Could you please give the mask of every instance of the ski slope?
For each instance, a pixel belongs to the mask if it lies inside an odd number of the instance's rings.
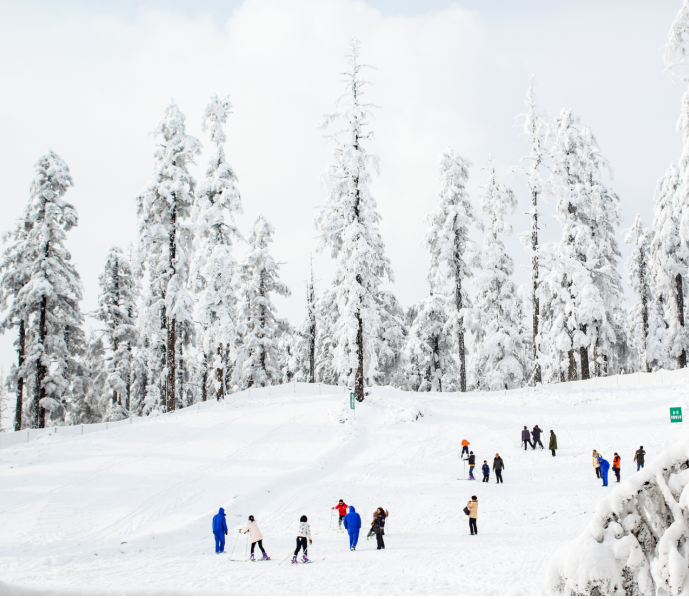
[[[598,499],[610,492],[595,477],[590,456],[594,447],[611,461],[614,450],[621,454],[623,479],[636,472],[631,462],[635,449],[643,443],[649,461],[686,434],[685,425],[670,424],[668,407],[686,406],[686,383],[631,389],[591,389],[562,385],[502,394],[415,394],[375,387],[352,419],[345,394],[333,388],[325,395],[286,392],[269,396],[234,396],[220,404],[137,421],[132,425],[75,437],[50,435],[0,452],[0,592],[102,593],[343,594],[543,594],[545,589],[544,572],[551,554],[585,529]],[[272,562],[254,563],[228,561],[239,529],[253,513],[262,531]],[[477,482],[466,481],[458,455],[465,436],[481,464],[499,452],[505,461],[504,485],[483,484],[477,467]],[[358,509],[364,523],[357,552],[349,552],[347,534],[337,534],[331,508],[341,498]],[[279,562],[294,550],[297,525],[301,514],[307,514],[315,538],[309,554],[316,563],[306,566]],[[520,449],[520,429],[537,424],[558,434],[559,454]],[[376,551],[375,540],[364,540],[373,510],[380,505],[390,511],[385,551]],[[210,521],[221,505],[228,512],[227,554],[215,555]],[[468,536],[468,520],[461,510],[473,493],[479,497],[478,537]],[[234,558],[245,558],[246,536],[237,541]]]

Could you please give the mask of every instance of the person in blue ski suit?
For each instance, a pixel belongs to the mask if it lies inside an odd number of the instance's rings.
[[[216,546],[215,551],[216,553],[220,553],[224,552],[225,538],[228,532],[226,521],[226,516],[223,508],[221,507],[218,513],[213,517],[212,526],[212,530],[214,534]]]
[[[603,486],[608,486],[608,474],[610,466],[609,462],[603,458],[599,453],[598,456],[598,461],[600,465],[601,472],[601,476],[603,481]]]
[[[358,540],[361,524],[361,520],[360,515],[356,512],[354,507],[350,505],[349,508],[349,513],[344,517],[343,524],[349,535],[350,543],[350,550],[355,551]]]

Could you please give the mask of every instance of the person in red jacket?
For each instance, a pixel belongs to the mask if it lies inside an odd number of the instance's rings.
[[[613,466],[613,470],[615,474],[617,479],[616,482],[620,483],[620,476],[621,460],[620,456],[616,453],[614,455]]]
[[[349,507],[341,498],[338,503],[335,507],[331,508],[333,510],[337,508],[339,512],[339,520],[338,525],[340,529],[342,529],[342,525],[344,518],[347,514],[347,508]]]

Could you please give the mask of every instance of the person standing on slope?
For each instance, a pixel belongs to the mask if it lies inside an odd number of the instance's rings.
[[[533,450],[535,447],[531,441],[531,436],[527,426],[524,426],[522,433],[522,442],[524,446],[525,451],[527,450],[527,446],[531,444]]]
[[[616,453],[614,453],[613,468],[613,470],[616,476],[616,482],[620,482],[621,457]]]
[[[541,448],[541,449],[545,449],[540,439],[540,436],[543,431],[536,424],[532,432],[533,442],[532,444],[534,451],[537,443]]]
[[[373,527],[377,542],[377,550],[385,549],[385,545],[383,539],[386,514],[383,508],[379,507],[375,518]]]
[[[598,479],[602,478],[601,477],[600,465],[598,461],[598,454],[596,450],[594,448],[592,456],[592,463],[595,469],[596,474]]]
[[[375,521],[378,513],[378,509],[376,509],[373,514],[372,518],[371,527],[367,535],[367,540],[369,540],[375,533],[374,529],[375,525]],[[385,509],[385,513],[386,519],[389,515],[389,511]]]
[[[254,550],[257,543],[262,553],[262,557],[261,560],[270,560],[262,544],[263,537],[261,531],[260,531],[253,515],[250,515],[244,530],[243,528],[238,531],[243,534],[250,533],[251,546],[250,561],[255,561],[254,554]]]
[[[505,468],[504,462],[497,452],[493,464],[493,469],[496,475],[496,484],[503,483],[501,471]]]
[[[637,472],[642,468],[644,468],[645,461],[645,457],[646,452],[644,451],[643,446],[639,446],[641,447],[635,452],[634,460],[637,464]]]
[[[553,430],[550,430],[550,434],[549,449],[551,450],[553,458],[556,454],[557,446],[557,439],[555,434]]]
[[[482,483],[483,482],[485,483],[489,482],[490,467],[488,465],[486,460],[484,460],[484,463],[482,467],[483,479]]]
[[[469,444],[468,440],[464,439],[461,443],[462,445],[462,451],[460,457],[462,460],[465,453],[468,455],[469,453],[469,448],[470,442]]]
[[[228,533],[228,530],[226,522],[226,516],[223,508],[221,507],[218,513],[213,517],[212,524],[212,529],[215,539],[215,553],[224,553],[225,537]]]
[[[475,478],[473,474],[473,471],[475,467],[475,456],[471,450],[469,457],[469,464],[470,468],[469,473],[469,480],[475,480]]]
[[[312,542],[311,533],[309,524],[307,523],[308,519],[306,515],[301,515],[296,542],[296,548],[293,555],[292,563],[296,564],[299,550],[302,549],[303,553],[302,559],[304,563],[309,563],[308,555],[308,549],[307,540],[310,545]]]
[[[470,532],[471,536],[477,535],[477,517],[478,505],[477,496],[474,495],[468,503],[466,507],[469,511],[469,518]]]
[[[347,508],[349,507],[341,498],[337,505],[331,509],[335,510],[337,507],[339,514],[338,528],[342,529],[342,524],[344,519],[347,514]]]
[[[603,458],[602,454],[598,454],[598,460],[600,465],[601,471],[601,477],[603,481],[603,485],[601,486],[608,487],[608,474],[610,466],[609,462]]]
[[[358,541],[361,525],[361,519],[359,514],[355,510],[354,506],[349,506],[349,513],[344,517],[343,524],[349,535],[350,545],[350,551],[355,551]]]

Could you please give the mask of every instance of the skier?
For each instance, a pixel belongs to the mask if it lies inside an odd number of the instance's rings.
[[[600,466],[598,460],[598,455],[596,450],[594,448],[592,456],[592,463],[595,469],[596,474],[598,479],[602,478],[601,477],[601,475]]]
[[[642,468],[644,468],[645,459],[644,457],[646,452],[644,451],[643,446],[639,446],[641,447],[636,451],[634,458],[634,460],[637,464],[637,471],[638,471]]]
[[[532,432],[533,442],[532,444],[533,446],[534,451],[537,443],[541,448],[541,449],[545,449],[540,439],[540,436],[543,431],[536,424]]]
[[[522,443],[523,441],[525,452],[527,449],[527,445],[531,445],[533,450],[535,447],[531,441],[531,435],[526,425],[524,428],[522,432]]]
[[[549,448],[552,452],[552,453],[553,458],[556,454],[557,446],[557,439],[555,434],[553,430],[550,430],[550,435]]]
[[[355,510],[354,506],[349,506],[349,512],[345,517],[343,521],[344,528],[346,529],[349,534],[350,544],[350,550],[355,552],[361,526],[361,519],[359,514]]]
[[[383,539],[386,514],[383,508],[379,507],[377,510],[376,518],[375,518],[373,527],[377,542],[377,550],[385,549],[385,545]]]
[[[616,482],[620,482],[621,457],[616,453],[614,453],[613,468],[613,470],[616,476]]]
[[[462,447],[462,452],[460,457],[462,458],[465,453],[469,454],[469,447],[470,443],[465,439],[461,441]]]
[[[224,553],[225,537],[228,533],[226,521],[226,516],[223,508],[221,507],[218,513],[213,517],[212,526],[212,532],[214,533],[215,541],[215,553]]]
[[[469,509],[469,517],[470,533],[472,536],[477,535],[477,515],[478,505],[477,496],[473,495],[471,499],[467,504],[467,508]]]
[[[309,524],[307,523],[308,519],[306,515],[301,515],[296,542],[296,548],[293,555],[292,563],[296,564],[299,550],[302,549],[303,553],[302,559],[304,563],[309,563],[310,561],[307,556],[308,552],[307,538],[310,545],[312,542],[310,528]]]
[[[253,515],[250,515],[244,530],[240,528],[239,532],[243,534],[250,533],[251,545],[250,561],[255,561],[254,554],[254,550],[257,543],[262,553],[261,561],[270,560],[270,557],[267,555],[262,543],[263,537],[261,531],[260,531]]]
[[[610,466],[609,462],[603,458],[602,454],[598,454],[598,458],[601,470],[601,477],[603,481],[603,485],[601,486],[608,487],[608,473]]]
[[[338,528],[342,529],[342,525],[344,518],[347,514],[347,508],[349,507],[341,498],[337,505],[331,509],[335,510],[337,507],[339,514]]]
[[[372,518],[371,527],[367,535],[367,540],[371,540],[370,539],[375,533],[374,529],[375,525],[375,521],[378,513],[378,509],[376,509],[373,514]],[[385,509],[385,513],[386,519],[389,515],[389,511]]]
[[[493,464],[493,469],[496,475],[496,484],[503,483],[501,472],[505,467],[504,462],[497,452]]]
[[[483,479],[482,483],[483,482],[489,482],[490,467],[488,465],[486,460],[484,460],[484,463],[482,467]]]
[[[471,450],[469,457],[469,463],[470,467],[469,474],[469,480],[475,480],[475,478],[473,475],[473,471],[475,467],[475,456]]]

